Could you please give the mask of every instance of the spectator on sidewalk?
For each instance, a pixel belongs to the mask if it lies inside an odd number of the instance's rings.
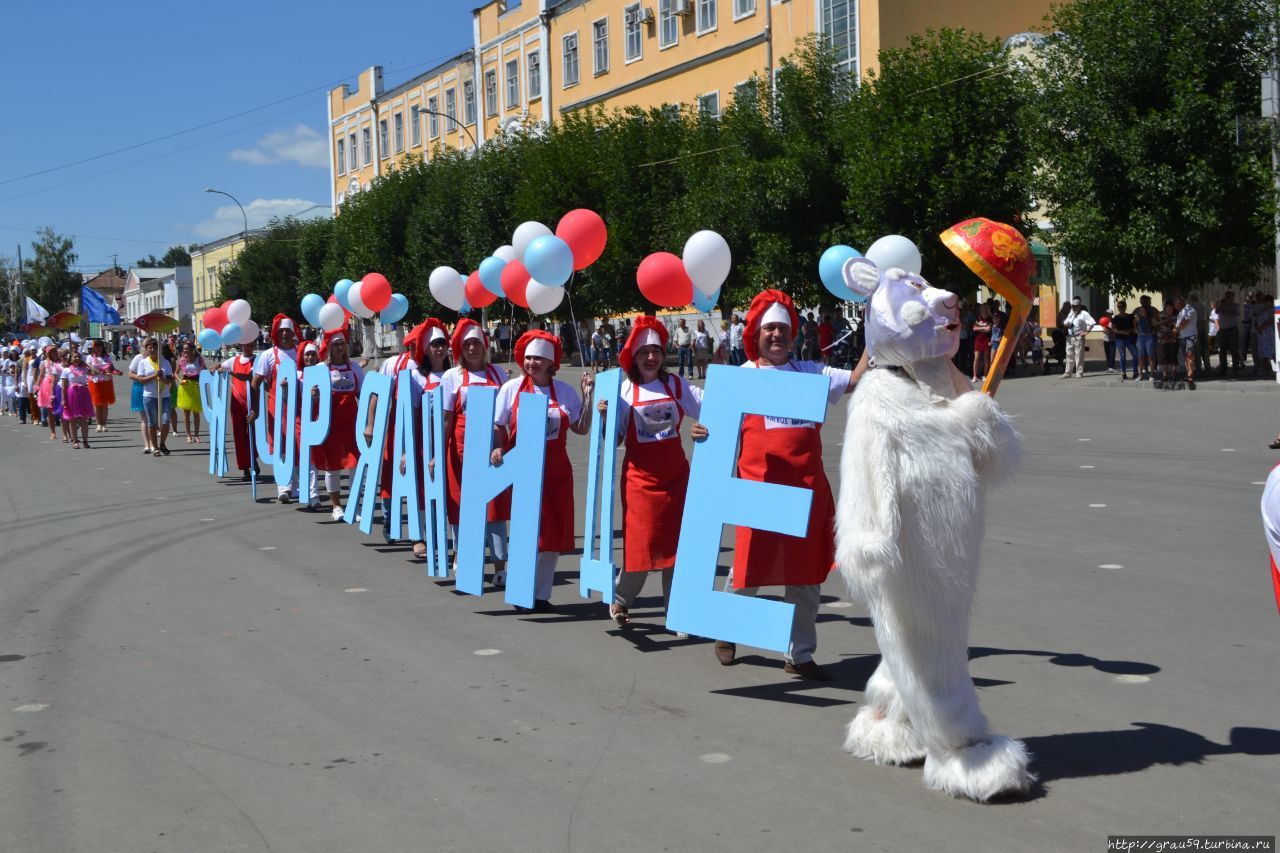
[[[971,376],[973,382],[977,383],[985,376],[990,366],[992,319],[989,304],[983,303],[978,305],[977,312],[972,326],[973,336],[973,356]]]
[[[1272,371],[1272,362],[1275,357],[1275,333],[1273,323],[1274,312],[1271,298],[1261,291],[1255,295],[1255,303],[1252,315],[1252,326],[1254,346],[1254,376],[1269,376]]]
[[[1065,323],[1066,341],[1066,356],[1063,377],[1068,378],[1073,375],[1077,378],[1082,378],[1084,373],[1084,354],[1085,336],[1097,324],[1093,317],[1084,309],[1081,300],[1077,297],[1072,300]]]
[[[707,329],[703,320],[698,320],[693,336],[694,364],[697,374],[696,378],[705,379],[708,365],[714,348],[712,338]]]
[[[1137,343],[1138,363],[1141,375],[1139,381],[1149,381],[1156,371],[1158,350],[1157,345],[1157,330],[1159,315],[1152,305],[1150,297],[1144,294],[1140,299],[1140,305],[1134,313]]]
[[[1125,300],[1118,300],[1117,305],[1117,311],[1111,318],[1111,328],[1115,336],[1115,343],[1119,358],[1119,364],[1122,380],[1129,378],[1127,374],[1128,358],[1132,358],[1133,366],[1133,379],[1138,379],[1138,359],[1136,342],[1135,317],[1127,311],[1127,304]]]
[[[1106,364],[1106,371],[1109,375],[1114,372],[1116,349],[1116,336],[1112,326],[1112,311],[1106,310],[1101,313],[1097,323],[1102,328],[1104,353]]]
[[[1176,379],[1178,350],[1177,314],[1174,302],[1166,302],[1157,322],[1157,335],[1159,346],[1159,359],[1160,379],[1161,383],[1172,382]]]
[[[1218,339],[1219,363],[1218,372],[1220,376],[1226,374],[1228,355],[1230,358],[1233,374],[1238,374],[1240,357],[1239,349],[1241,314],[1240,306],[1236,303],[1233,291],[1227,291],[1218,305]]]
[[[834,339],[834,329],[828,314],[821,314],[821,320],[817,326],[817,333],[818,351],[814,360],[824,363],[828,363],[828,355]]]
[[[739,315],[735,313],[729,329],[729,343],[730,363],[736,366],[744,364],[745,359],[745,352],[743,348],[743,342],[745,327]]]
[[[1177,297],[1174,307],[1177,311],[1175,326],[1178,336],[1179,353],[1182,357],[1188,389],[1195,390],[1194,378],[1197,359],[1197,331],[1198,327],[1196,311],[1181,297]]]
[[[1197,346],[1196,359],[1198,372],[1206,372],[1210,370],[1209,359],[1209,315],[1206,306],[1202,303],[1198,292],[1191,292],[1187,298],[1187,304],[1195,311],[1197,320],[1196,324]]]
[[[1253,349],[1253,311],[1256,295],[1255,293],[1245,292],[1242,296],[1240,307],[1239,342],[1238,351],[1241,364],[1247,361]]]
[[[975,318],[974,312],[967,299],[961,298],[959,306],[959,335],[960,343],[954,360],[959,370],[963,373],[973,374],[973,361],[974,351],[973,326]]]
[[[693,341],[692,333],[684,318],[680,318],[672,338],[677,351],[678,361],[677,374],[682,377],[692,377],[694,372],[692,345]]]

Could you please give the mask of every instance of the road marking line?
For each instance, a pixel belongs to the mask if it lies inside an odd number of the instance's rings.
[[[344,592],[349,593],[361,593],[369,590],[366,588],[349,588],[344,590]]]
[[[1096,467],[1093,465],[1081,465],[1080,468],[1083,469],[1093,469]]]
[[[30,713],[42,711],[50,707],[48,704],[34,703],[19,706],[13,709],[15,713]]]
[[[501,650],[492,648],[486,648],[482,649],[474,650],[473,654],[479,656],[492,656],[502,654]]]
[[[838,601],[827,604],[828,607],[838,609],[848,608],[852,607],[852,603],[847,601]]]
[[[704,754],[699,756],[700,760],[709,764],[723,764],[731,761],[731,756],[724,753],[713,753]]]
[[[263,546],[258,549],[264,551],[269,551],[276,550],[278,546]]]
[[[1089,508],[1106,508],[1108,504],[1100,503],[1089,504]]]
[[[1151,680],[1149,676],[1133,674],[1123,674],[1115,676],[1114,681],[1123,684],[1135,684],[1146,683]]]
[[[1098,568],[1102,569],[1111,570],[1117,570],[1125,568],[1120,564],[1099,564]]]

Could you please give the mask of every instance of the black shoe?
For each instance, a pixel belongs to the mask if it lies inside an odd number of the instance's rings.
[[[242,476],[241,480],[244,482],[249,482],[251,478],[250,477],[250,472],[247,470],[242,471]]]
[[[831,674],[813,660],[796,664],[788,661],[783,668],[786,673],[799,676],[806,679],[825,682],[833,680]]]
[[[278,502],[283,505],[291,504],[292,500],[291,496],[287,493],[278,496]]]
[[[1195,390],[1196,386],[1195,381],[1189,378],[1186,382],[1186,386],[1188,390]]]
[[[553,604],[548,600],[536,599],[532,611],[536,613],[555,613],[558,611]]]
[[[723,666],[727,666],[733,664],[736,656],[736,645],[732,643],[717,640],[714,644],[714,651],[719,663]]]

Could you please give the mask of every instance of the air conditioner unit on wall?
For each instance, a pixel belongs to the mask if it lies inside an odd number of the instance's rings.
[[[636,10],[637,19],[637,23],[643,24],[650,23],[654,20],[654,14],[651,8],[641,7]]]
[[[673,0],[672,7],[673,14],[681,16],[686,16],[692,13],[692,4],[691,0]]]

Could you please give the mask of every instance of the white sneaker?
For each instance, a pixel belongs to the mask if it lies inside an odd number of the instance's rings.
[[[340,521],[344,520],[345,514],[345,510],[341,507],[334,506],[331,514],[333,521]]]

